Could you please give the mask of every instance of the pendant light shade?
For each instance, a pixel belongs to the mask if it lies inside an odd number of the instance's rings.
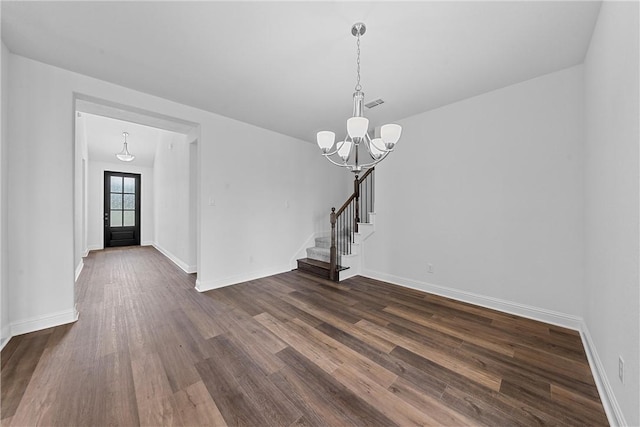
[[[324,153],[328,152],[333,146],[335,141],[335,133],[331,131],[322,131],[317,133],[317,141],[319,146]]]
[[[396,124],[388,124],[381,127],[381,137],[387,149],[392,149],[398,141],[401,135],[402,127]]]
[[[116,156],[120,161],[127,162],[133,161],[136,157],[130,153],[129,154],[127,140],[128,132],[123,132],[124,139],[124,143],[122,151],[116,154]]]
[[[368,119],[364,117],[352,117],[347,120],[347,129],[348,135],[352,138],[360,138],[364,137],[364,136],[367,131],[369,123]]]
[[[374,138],[373,140],[372,138],[370,145],[369,150],[374,160],[376,160],[380,158],[384,153],[384,144],[381,138]]]
[[[348,162],[350,154],[352,145],[352,141],[346,140],[341,143],[341,144],[338,149],[338,154],[344,162]]]

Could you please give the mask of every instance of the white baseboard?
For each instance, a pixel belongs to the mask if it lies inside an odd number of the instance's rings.
[[[11,335],[14,336],[32,332],[52,327],[74,322],[78,320],[78,311],[74,308],[72,309],[58,312],[42,316],[35,317],[11,323]]]
[[[105,248],[101,245],[89,245],[87,249],[87,255],[88,253],[88,252],[96,250],[102,250]]]
[[[591,370],[604,408],[609,422],[611,426],[624,426],[628,425],[625,420],[624,415],[619,405],[607,376],[603,365],[600,359],[586,323],[582,321],[581,335]]]
[[[85,249],[82,256],[83,258],[87,257],[90,251],[90,249],[88,248],[86,249]]]
[[[83,260],[80,260],[80,261],[76,268],[75,273],[75,280],[77,283],[78,278],[82,271],[84,266]]]
[[[282,266],[264,269],[241,274],[230,276],[224,278],[204,281],[196,280],[196,285],[195,289],[199,292],[204,292],[248,281],[286,272],[291,270],[290,265],[282,265]]]
[[[141,246],[155,246],[155,243],[152,241],[143,241],[142,243],[141,241]]]
[[[169,251],[163,248],[159,245],[156,242],[151,245],[168,258],[175,264],[187,273],[193,273],[197,272],[197,266],[193,265],[189,265]]]
[[[558,312],[528,305],[486,296],[396,276],[363,268],[361,275],[401,286],[426,292],[519,316],[560,326],[580,332],[582,340],[590,367],[604,408],[609,422],[611,426],[627,426],[626,421],[616,398],[589,332],[587,325],[581,317]]]
[[[2,326],[0,334],[0,351],[4,348],[11,338],[10,327],[9,323],[8,325],[2,325]]]

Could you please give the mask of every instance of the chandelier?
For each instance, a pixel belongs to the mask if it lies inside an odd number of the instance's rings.
[[[129,153],[128,148],[127,140],[128,132],[123,132],[124,140],[124,144],[123,148],[121,152],[116,154],[116,157],[120,160],[124,162],[129,162],[135,159],[135,156]]]
[[[321,131],[317,133],[317,142],[324,156],[332,163],[338,166],[344,167],[357,174],[363,170],[374,166],[385,158],[393,150],[401,135],[402,127],[396,124],[387,124],[380,127],[380,137],[371,137],[368,130],[369,126],[369,120],[363,116],[364,96],[360,82],[360,37],[367,31],[364,23],[355,23],[351,29],[351,34],[357,38],[357,77],[353,99],[353,116],[347,120],[347,135],[343,141],[335,142],[335,133],[331,131]],[[360,153],[360,147],[365,147],[367,152]],[[331,157],[337,154],[339,158],[338,162]],[[365,159],[360,155],[367,155]],[[350,158],[354,160],[349,162]]]

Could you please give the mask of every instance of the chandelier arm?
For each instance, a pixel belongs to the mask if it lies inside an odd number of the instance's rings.
[[[370,145],[373,144],[372,140],[369,136],[367,132],[365,135],[365,136],[368,142],[367,144],[367,148],[370,154],[371,154],[371,152]],[[375,147],[380,151],[386,154],[393,151],[393,149],[387,149],[386,147],[380,148],[374,144]]]
[[[337,153],[339,149],[340,148],[336,148],[334,151],[325,153],[321,153],[325,156],[331,156],[335,154],[337,154]]]
[[[361,165],[359,166],[362,168],[370,168],[374,166],[386,158],[391,151],[387,151],[378,159],[373,161],[373,162]]]
[[[332,158],[325,154],[325,158],[332,163],[337,166],[343,167],[347,167],[352,166],[345,163],[339,163],[333,160]]]
[[[346,141],[348,138],[351,142],[351,138],[347,135],[346,139],[340,142],[342,142],[339,147],[337,143],[336,145],[336,149],[332,152],[324,153],[321,153],[325,156],[330,156],[336,154],[342,146]]]

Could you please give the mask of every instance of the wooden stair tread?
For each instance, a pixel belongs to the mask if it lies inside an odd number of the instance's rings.
[[[308,264],[314,265],[317,267],[328,268],[332,265],[327,262],[321,261],[319,259],[307,258],[303,258],[298,260],[298,262],[302,262]],[[337,266],[338,270],[345,270],[350,267],[343,267],[339,265],[340,266]]]
[[[298,270],[307,273],[320,277],[327,279],[330,279],[330,264],[326,262],[314,259],[308,258],[305,258],[297,260]],[[348,269],[350,267],[337,266],[336,270],[339,274],[340,271]]]
[[[330,263],[314,259],[308,258],[304,258],[302,259],[298,259],[299,264],[300,262],[312,265],[318,267],[323,268],[330,269]],[[337,266],[337,270],[339,271],[348,269],[350,267],[341,266]]]

